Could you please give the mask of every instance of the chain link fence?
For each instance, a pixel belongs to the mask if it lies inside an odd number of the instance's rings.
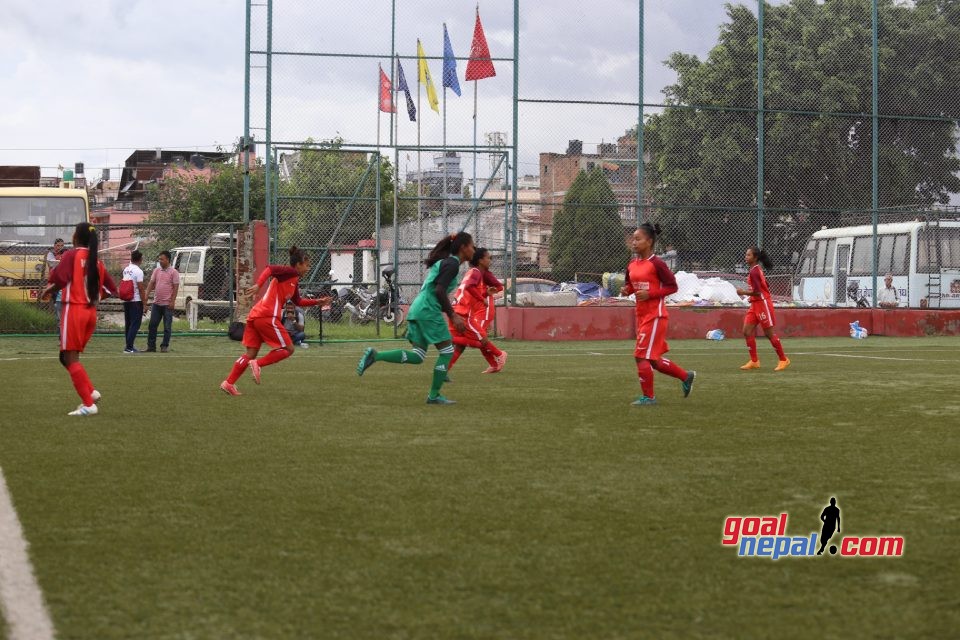
[[[124,268],[129,264],[132,251],[141,251],[146,287],[162,251],[170,251],[173,266],[180,274],[180,284],[175,305],[176,313],[173,328],[175,332],[223,333],[234,316],[236,305],[239,223],[144,223],[135,225],[95,224],[99,236],[99,257],[113,281],[119,286]],[[46,284],[51,269],[56,267],[59,261],[49,259],[56,240],[65,240],[64,250],[71,248],[73,225],[65,226],[14,224],[4,226],[5,235],[14,234],[27,240],[0,248],[0,301],[0,333],[58,333],[57,320],[60,304],[57,300],[41,301],[38,295]],[[124,334],[124,303],[114,296],[99,302],[97,332]],[[149,314],[140,331],[144,334],[148,328]],[[15,263],[16,274],[10,270]]]
[[[277,252],[296,241],[331,256],[316,266],[315,284],[384,286],[379,274],[386,265],[396,270],[403,298],[412,299],[423,277],[422,258],[442,235],[465,228],[495,254],[494,268],[514,292],[539,292],[569,282],[607,284],[604,273],[622,271],[629,257],[627,238],[640,222],[652,221],[663,229],[656,251],[675,269],[705,275],[743,275],[745,248],[760,244],[776,263],[770,275],[780,296],[791,297],[799,281],[798,270],[815,246],[811,236],[820,229],[914,220],[936,225],[955,217],[960,185],[957,145],[960,91],[960,6],[944,0],[746,1],[732,4],[718,0],[646,0],[631,11],[604,5],[585,11],[547,11],[541,3],[491,0],[476,11],[424,1],[392,5],[370,0],[351,8],[308,11],[292,2],[251,3],[249,127],[276,168],[272,220]],[[317,139],[336,149],[349,180],[298,180],[284,165],[284,154],[311,147]],[[481,13],[496,75],[470,84],[464,79]],[[909,267],[915,271],[949,268],[950,240],[925,254],[932,263]],[[879,274],[885,227],[871,233],[871,277]],[[822,261],[838,279],[852,254],[835,251]],[[419,68],[427,65],[440,100],[432,107]],[[455,65],[461,96],[445,81],[444,65]],[[312,226],[319,205],[315,197],[330,197],[322,222]],[[536,304],[568,304],[571,297],[538,296]],[[374,166],[381,180],[361,182],[363,167]],[[409,106],[400,86],[400,65],[411,94]],[[443,58],[445,32],[454,55]],[[386,79],[387,111],[377,65]],[[840,295],[820,303],[847,304]]]

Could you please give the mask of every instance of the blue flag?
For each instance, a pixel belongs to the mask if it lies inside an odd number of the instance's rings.
[[[444,36],[443,73],[443,86],[450,88],[460,97],[461,91],[458,80],[457,75],[456,61],[445,24],[443,26]]]
[[[408,114],[410,121],[416,121],[416,108],[411,96],[409,89],[399,58],[398,57],[397,62],[398,77],[397,84],[397,91],[403,91],[405,94]]]

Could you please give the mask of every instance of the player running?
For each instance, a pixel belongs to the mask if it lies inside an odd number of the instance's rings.
[[[41,300],[45,301],[62,289],[62,312],[60,320],[60,347],[59,360],[69,373],[74,387],[82,402],[75,411],[68,412],[68,416],[84,416],[95,415],[99,412],[96,403],[101,397],[100,391],[95,390],[79,358],[96,328],[97,312],[96,306],[103,292],[115,296],[118,289],[98,257],[98,238],[95,228],[86,221],[76,225],[72,240],[73,248],[63,253],[57,266],[49,275],[48,284],[41,293]]]
[[[678,290],[674,275],[664,261],[652,254],[659,228],[649,223],[644,223],[634,233],[631,240],[631,247],[636,256],[628,265],[625,284],[621,290],[621,296],[636,295],[636,344],[634,352],[642,393],[632,404],[638,406],[655,404],[653,369],[680,380],[684,397],[689,396],[696,375],[695,371],[687,371],[662,356],[669,350],[665,337],[668,329],[668,314],[664,298]]]
[[[486,328],[494,318],[495,310],[493,295],[503,289],[503,284],[489,271],[493,255],[485,248],[477,248],[470,262],[472,267],[464,276],[456,292],[453,307],[454,312],[465,320],[466,328],[465,332],[458,332],[450,322],[449,328],[453,337],[454,353],[447,369],[449,371],[468,346],[479,349],[490,366],[482,373],[496,373],[503,369],[508,354],[488,340]]]
[[[769,269],[773,266],[772,261],[765,251],[755,246],[746,249],[744,258],[746,263],[750,268],[748,279],[749,289],[738,289],[737,293],[742,296],[748,296],[750,300],[750,308],[744,319],[743,332],[751,360],[739,368],[743,370],[760,369],[760,363],[758,359],[755,332],[756,326],[759,324],[779,357],[779,362],[774,371],[782,371],[790,365],[790,361],[785,354],[780,339],[774,332],[775,318],[771,297],[764,273],[764,268]]]
[[[283,324],[282,316],[286,301],[291,300],[295,305],[303,307],[328,303],[328,298],[304,299],[299,296],[298,279],[309,271],[311,264],[310,256],[295,246],[289,248],[289,266],[269,265],[261,273],[256,284],[245,291],[246,295],[255,295],[265,283],[269,283],[261,299],[256,303],[247,316],[242,342],[247,351],[236,360],[228,377],[220,385],[221,390],[232,396],[242,395],[235,385],[249,365],[256,384],[260,384],[262,368],[278,362],[294,354],[294,345]],[[273,349],[262,358],[255,359],[263,342]]]
[[[447,405],[456,403],[440,394],[454,350],[451,334],[443,315],[449,318],[455,330],[462,333],[467,329],[463,317],[455,313],[450,302],[449,295],[457,287],[460,264],[473,258],[475,250],[472,237],[469,233],[461,232],[444,237],[431,251],[425,261],[429,271],[420,291],[409,310],[407,337],[413,346],[412,350],[399,349],[380,353],[371,347],[366,349],[357,366],[357,375],[362,376],[366,370],[376,362],[382,361],[401,364],[420,364],[424,361],[428,344],[434,344],[440,352],[434,369],[432,386],[426,400],[427,404]]]

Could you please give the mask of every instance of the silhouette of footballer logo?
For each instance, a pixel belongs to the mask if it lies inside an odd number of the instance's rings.
[[[835,532],[840,533],[840,510],[836,505],[836,497],[831,497],[829,506],[825,507],[819,518],[823,523],[821,533],[820,548],[816,555],[822,555],[825,547]],[[831,546],[830,553],[835,555],[836,551],[836,546]]]

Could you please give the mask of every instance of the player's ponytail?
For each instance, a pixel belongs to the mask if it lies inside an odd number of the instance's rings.
[[[98,238],[95,228],[87,222],[80,222],[75,226],[74,239],[75,245],[88,247],[88,255],[84,274],[88,299],[88,306],[95,306],[99,300],[100,294],[100,277],[98,261]]]
[[[295,266],[302,263],[310,258],[309,254],[294,245],[289,248],[289,262],[291,267]]]
[[[455,234],[451,234],[441,239],[430,252],[424,262],[428,267],[445,258],[459,253],[460,248],[469,244],[473,241],[471,234],[464,232],[460,232]]]
[[[489,254],[489,250],[485,248],[476,248],[473,258],[469,261],[472,267],[478,267],[480,260],[484,257]]]
[[[765,250],[753,245],[750,250],[757,259],[758,262],[763,266],[765,270],[770,270],[773,266],[773,262],[769,255]]]

